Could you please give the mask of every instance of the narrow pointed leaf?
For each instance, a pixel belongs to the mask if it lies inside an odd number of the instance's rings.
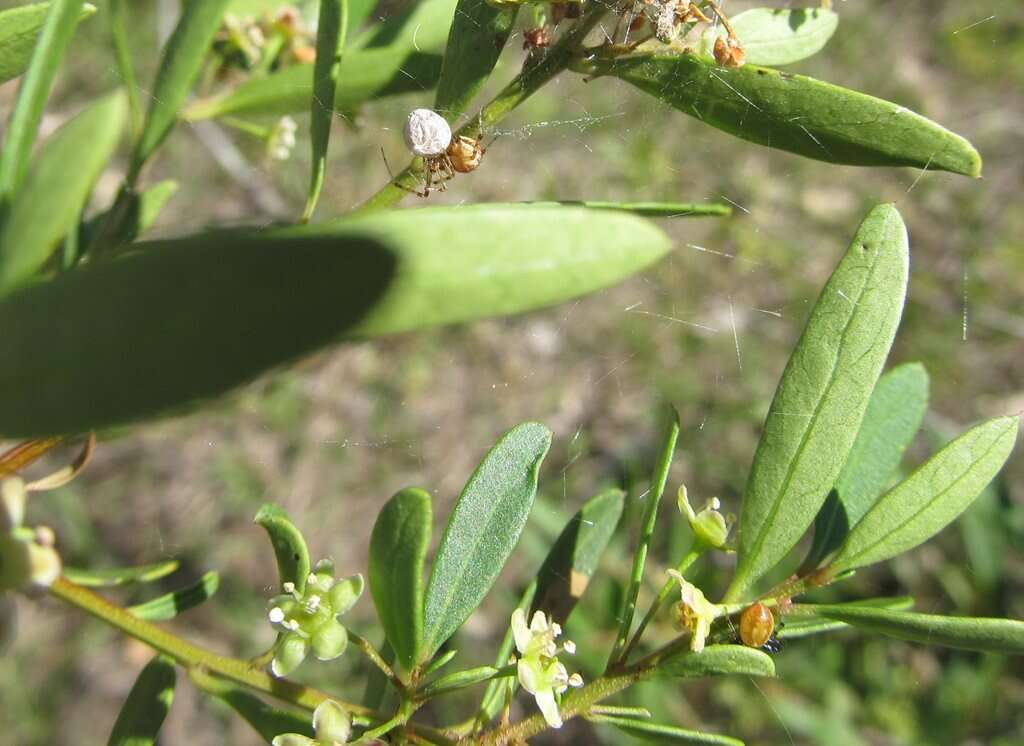
[[[373,237],[389,244],[400,244],[401,268],[387,296],[353,332],[354,337],[370,337],[480,318],[513,314],[567,300],[619,282],[665,256],[671,245],[660,228],[636,216],[616,211],[523,204],[483,204],[461,206],[458,210],[435,208],[374,213],[338,221],[331,226]]]
[[[697,653],[686,650],[669,657],[658,664],[657,669],[658,674],[675,678],[689,679],[723,675],[766,676],[775,676],[775,667],[772,658],[762,651],[742,645],[712,645]]]
[[[260,509],[253,521],[266,531],[271,542],[278,565],[280,585],[283,589],[285,583],[293,583],[299,592],[303,592],[311,569],[311,562],[307,546],[301,532],[290,519],[284,509],[274,504],[265,504]]]
[[[872,632],[904,640],[925,644],[969,650],[1000,653],[1010,655],[1024,655],[1024,621],[998,618],[952,617],[893,610],[861,607],[820,605],[813,605],[816,614]]]
[[[34,276],[70,230],[76,230],[79,218],[94,184],[110,160],[121,138],[127,119],[128,111],[126,97],[119,92],[100,99],[58,130],[43,145],[12,203],[0,233],[0,295]]]
[[[585,207],[591,209],[619,210],[646,217],[657,218],[711,217],[728,216],[732,214],[732,206],[722,203],[683,203],[661,202],[626,202],[592,201],[588,200],[578,201],[565,200],[557,202],[533,202],[528,204],[539,205],[556,205]]]
[[[846,629],[850,627],[847,623],[816,615],[816,604],[795,604],[786,615],[785,624],[776,629],[776,636],[783,640],[799,639],[815,635]],[[868,599],[829,606],[848,608],[859,608],[863,607],[896,610],[908,610],[913,607],[914,599],[908,596]]]
[[[767,146],[829,163],[865,166],[905,166],[949,171],[974,177],[981,176],[981,158],[972,145],[965,139],[903,106],[814,79],[748,64],[740,68],[725,68],[693,55],[638,55],[576,66],[579,71],[594,75],[612,75],[627,81],[678,110],[737,137]]]
[[[852,530],[830,566],[830,572],[836,574],[891,558],[914,548],[931,537],[959,516],[993,479],[1007,460],[1015,444],[1019,425],[1018,417],[1002,417],[985,422],[964,433],[937,453],[903,481],[882,496]]]
[[[386,96],[432,90],[439,79],[442,57],[438,54],[401,48],[383,47],[346,51],[344,75],[340,78],[335,94],[334,110],[351,111],[365,102]],[[313,91],[314,74],[312,65],[295,65],[263,77],[254,77],[225,93],[196,101],[183,112],[186,120],[195,121],[224,116],[258,114],[277,115],[294,114],[308,109]]]
[[[174,662],[164,657],[157,657],[142,670],[122,708],[108,740],[108,746],[157,746],[159,732],[173,702],[176,679],[176,671]]]
[[[21,74],[27,67],[34,47],[42,28],[51,3],[44,2],[18,6],[0,12],[0,84]],[[97,7],[88,3],[83,3],[78,16],[79,23],[95,13]]]
[[[561,623],[565,622],[587,588],[597,568],[599,561],[617,526],[623,512],[625,493],[618,489],[609,489],[588,501],[573,517],[556,540],[538,573],[537,591],[532,607],[532,611],[541,610]]]
[[[726,599],[733,602],[787,554],[808,528],[839,475],[859,429],[872,392],[888,354],[902,312],[907,284],[909,249],[905,225],[893,205],[882,205],[871,211],[822,292],[784,372],[769,411],[746,486],[739,528],[738,566]]]
[[[349,19],[348,0],[321,0],[317,23],[316,52],[313,76],[313,93],[311,97],[311,120],[310,124],[312,159],[312,170],[308,198],[303,217],[307,221],[314,212],[323,185],[337,88],[341,70],[344,42],[346,37]]]
[[[0,371],[0,434],[11,437],[80,432],[158,415],[219,395],[261,374],[340,338],[378,299],[392,278],[396,261],[394,253],[367,237],[328,235],[284,238],[274,233],[209,233],[172,241],[148,243],[114,261],[90,263],[45,282],[18,288],[0,301],[0,346],[5,352],[5,364]]]
[[[815,519],[814,542],[804,566],[814,567],[843,542],[850,530],[864,515],[892,478],[899,465],[905,450],[918,432],[927,408],[929,384],[928,374],[922,365],[914,363],[897,367],[880,378],[872,394],[859,432],[833,490]]]
[[[491,666],[484,666],[455,672],[439,678],[435,681],[428,684],[421,689],[420,694],[423,698],[431,698],[469,687],[494,678],[499,674],[499,669]],[[507,676],[513,676],[517,675],[513,666],[508,671]]]
[[[75,584],[87,587],[110,587],[128,584],[153,582],[169,575],[178,569],[179,563],[175,560],[135,567],[102,569],[104,570],[78,569],[71,567],[64,567],[63,576]]]
[[[54,0],[48,6],[45,18],[30,57],[28,67],[22,80],[7,124],[0,161],[0,214],[15,195],[26,171],[38,128],[50,90],[80,17],[83,5],[82,0]]]
[[[150,98],[150,103],[143,130],[133,153],[128,182],[133,182],[143,165],[172,129],[209,50],[229,0],[190,0],[182,4],[182,12],[177,25],[165,47]]]
[[[833,35],[839,23],[839,15],[829,9],[820,8],[778,9],[774,8],[756,8],[740,13],[730,20],[744,51],[746,62],[754,65],[775,66],[792,64],[812,56],[821,50]],[[704,40],[705,53],[713,49],[715,35],[707,34]],[[725,36],[724,29],[720,29],[717,36]]]
[[[389,46],[432,51],[441,49],[448,38],[458,0],[420,0],[406,10],[393,15],[382,22],[374,25],[352,42],[355,48],[369,48]]]
[[[672,744],[689,744],[695,746],[745,746],[740,740],[724,736],[685,729],[665,724],[632,718],[603,715],[593,715],[586,718],[591,722],[612,725],[630,735],[648,742]]]
[[[460,627],[489,591],[517,542],[531,510],[536,493],[540,465],[550,446],[552,432],[539,423],[524,423],[507,432],[487,454],[465,486],[452,512],[435,558],[426,593],[423,658],[427,659]]]
[[[201,604],[213,596],[219,588],[219,574],[214,571],[209,571],[196,583],[186,588],[160,596],[144,603],[129,607],[125,609],[140,619],[150,621],[164,621],[172,619],[178,615]]]
[[[423,490],[410,488],[399,492],[386,504],[379,514],[370,538],[368,578],[370,590],[382,627],[399,660],[407,670],[411,670],[418,660],[423,634],[424,565],[430,542],[432,516],[430,495]]]
[[[490,76],[513,29],[518,11],[517,7],[498,9],[484,0],[459,0],[451,27],[441,72],[434,109],[447,119],[453,121],[464,112],[471,101]]]

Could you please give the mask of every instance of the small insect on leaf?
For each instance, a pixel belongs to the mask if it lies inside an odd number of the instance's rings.
[[[740,636],[744,645],[755,648],[762,648],[772,637],[775,627],[775,621],[771,610],[764,603],[756,603],[743,610],[740,619]]]

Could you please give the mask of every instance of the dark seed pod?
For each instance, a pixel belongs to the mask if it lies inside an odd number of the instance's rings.
[[[760,648],[766,644],[772,636],[775,624],[773,614],[767,606],[761,603],[755,603],[744,610],[740,617],[740,638],[744,645],[755,648]]]

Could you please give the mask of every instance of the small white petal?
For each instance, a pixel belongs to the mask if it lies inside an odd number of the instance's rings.
[[[549,628],[546,616],[542,611],[538,610],[534,614],[531,620],[530,629],[535,635],[547,632]]]
[[[546,689],[535,693],[535,697],[537,704],[549,726],[553,728],[561,728],[563,724],[553,690]]]
[[[576,644],[570,640],[566,640],[563,645],[563,648],[565,652],[571,655],[576,654]]]
[[[285,618],[284,611],[279,607],[274,607],[269,611],[268,615],[269,621],[273,624],[279,624],[283,622]]]
[[[525,612],[521,609],[517,609],[512,613],[511,625],[516,647],[520,654],[525,653],[528,646],[532,639],[532,635],[527,627],[525,617]]]
[[[552,622],[551,626],[551,630],[555,638],[559,637],[562,633],[562,629],[560,625],[556,622]]]
[[[573,673],[569,678],[568,683],[570,687],[577,688],[582,687],[584,683],[582,676],[578,673]]]

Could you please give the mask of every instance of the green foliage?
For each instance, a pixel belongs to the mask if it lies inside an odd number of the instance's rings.
[[[146,583],[153,582],[169,575],[178,569],[179,563],[176,559],[143,566],[124,568],[113,568],[101,570],[91,569],[79,569],[68,567],[64,567],[64,576],[73,582],[86,587],[108,587],[134,583]]]
[[[736,35],[741,40],[747,63],[765,66],[789,65],[815,55],[824,48],[835,32],[839,22],[839,15],[831,10],[820,8],[803,8],[786,10],[770,8],[757,8],[740,13],[731,20]],[[717,38],[725,35],[723,29],[718,32]]]
[[[220,578],[218,572],[211,571],[206,573],[194,584],[183,589],[162,595],[144,603],[128,607],[128,611],[138,618],[150,621],[164,621],[172,619],[182,613],[203,603],[213,596],[219,588]]]
[[[623,732],[647,742],[673,744],[688,744],[692,746],[743,746],[743,742],[733,738],[684,729],[656,722],[613,716],[598,715],[588,718],[593,722],[602,723],[614,726]]]
[[[807,607],[818,615],[840,621],[863,630],[913,642],[969,650],[1015,655],[1024,655],[1024,622],[1007,619],[951,617],[898,610],[848,605],[811,605]]]
[[[81,214],[95,182],[107,164],[119,142],[126,123],[128,111],[125,96],[117,92],[96,102],[61,128],[44,143],[15,198],[0,231],[0,294],[4,294],[33,277],[45,264],[60,240],[70,231],[76,230]]]
[[[154,659],[143,669],[131,690],[115,723],[108,742],[108,746],[156,746],[158,734],[173,702],[176,679],[175,662],[162,656]]]
[[[962,513],[997,474],[1008,458],[1015,444],[1019,426],[1018,417],[1001,417],[981,424],[960,436],[936,454],[906,479],[883,495],[852,530],[830,565],[830,572],[839,573],[885,560],[911,550],[937,533]]]
[[[428,658],[461,626],[491,588],[516,543],[529,515],[536,492],[540,465],[550,446],[551,432],[544,426],[534,423],[526,423],[507,432],[484,458],[464,488],[451,514],[434,561],[425,597],[423,658]]]
[[[737,571],[725,598],[735,601],[789,552],[809,526],[839,475],[854,442],[871,395],[890,348],[901,315],[907,284],[909,250],[906,229],[895,207],[886,205],[875,208],[866,218],[845,255],[822,292],[780,382],[766,420],[745,491],[740,527]]]
[[[31,55],[44,23],[50,6],[49,2],[41,2],[14,7],[0,12],[0,84],[23,73],[28,66]],[[96,7],[88,3],[83,3],[79,11],[78,22],[87,19],[96,12]]]
[[[304,538],[299,530],[292,522],[285,511],[277,505],[265,504],[260,508],[253,522],[262,527],[267,533],[274,551],[279,571],[279,585],[283,588],[286,583],[293,583],[299,594],[303,592],[311,570],[310,555]]]
[[[851,527],[857,524],[892,478],[898,467],[904,451],[916,434],[927,410],[929,379],[923,366],[913,363],[897,367],[880,377],[869,401],[863,422],[833,490],[815,520],[814,542],[805,566],[815,566],[828,554],[839,546],[848,534]]]
[[[662,676],[687,679],[724,675],[762,676],[775,676],[775,666],[771,657],[762,651],[741,645],[711,645],[699,653],[685,650],[666,657],[657,666],[657,673]]]
[[[368,580],[377,613],[388,640],[398,659],[407,670],[411,670],[418,661],[423,638],[424,565],[430,542],[432,513],[430,495],[423,490],[408,488],[397,493],[382,509],[373,528],[370,540]]]
[[[734,69],[720,67],[697,56],[660,54],[619,57],[578,66],[579,71],[594,75],[612,75],[627,81],[683,113],[744,140],[829,163],[868,166],[906,166],[948,171],[974,177],[981,176],[981,157],[968,141],[905,107],[818,80],[753,65]]]

